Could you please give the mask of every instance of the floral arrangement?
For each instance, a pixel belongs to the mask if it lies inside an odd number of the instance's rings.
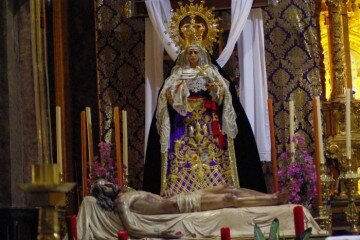
[[[290,203],[301,204],[307,207],[311,207],[312,204],[315,199],[317,193],[316,188],[316,173],[313,158],[305,148],[305,140],[303,136],[298,134],[294,134],[291,140],[295,145],[295,153],[291,153],[290,151],[283,152],[280,157],[279,164],[279,168],[278,172],[280,185],[282,189],[288,187],[290,192]]]
[[[118,183],[117,172],[116,162],[114,160],[111,156],[111,149],[112,145],[110,142],[102,141],[98,144],[99,151],[99,155],[101,156],[94,156],[94,160],[89,177],[88,182],[88,186],[92,186],[90,185],[96,180],[100,178],[102,178],[106,180],[115,184],[117,184]]]

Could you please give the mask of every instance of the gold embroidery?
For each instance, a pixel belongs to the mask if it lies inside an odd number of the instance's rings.
[[[160,192],[162,196],[164,194],[167,187],[166,174],[167,169],[168,165],[168,154],[167,152],[161,155],[162,160],[161,158],[161,187]]]
[[[230,165],[232,170],[231,177],[233,181],[234,186],[239,187],[240,187],[240,184],[238,174],[236,159],[235,151],[234,146],[233,139],[229,138],[228,139],[229,150],[230,158]]]
[[[211,125],[212,119],[210,115],[205,113],[206,109],[204,106],[205,99],[201,98],[188,99],[188,110],[191,115],[185,118],[185,132],[179,139],[175,141],[174,148],[174,153],[169,154],[170,166],[170,173],[167,179],[167,183],[166,192],[171,195],[178,193],[196,190],[220,184],[232,183],[239,184],[234,173],[232,160],[229,155],[229,151],[223,149],[218,146],[218,139],[212,133],[212,127]]]

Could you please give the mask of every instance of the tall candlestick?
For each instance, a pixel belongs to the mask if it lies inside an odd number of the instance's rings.
[[[60,106],[56,106],[56,136],[57,154],[57,163],[59,167],[60,176],[62,176],[63,172],[62,155],[62,138],[61,133],[62,135],[61,117],[61,108]]]
[[[114,120],[115,140],[115,145],[116,157],[117,169],[118,185],[121,186],[123,185],[123,168],[121,156],[121,146],[120,127],[120,122],[119,109],[120,108],[116,107],[114,109]]]
[[[273,103],[272,99],[268,99],[268,105],[269,123],[270,129],[271,149],[271,157],[273,176],[273,192],[277,192],[279,190],[278,177],[278,172],[276,154],[275,134],[274,128],[274,124]]]
[[[317,123],[316,123],[318,127],[317,128],[318,132],[318,136],[319,152],[320,153],[319,156],[320,164],[324,164],[325,163],[324,154],[323,137],[322,123],[321,110],[321,104],[319,96],[315,96],[316,102],[317,109],[316,107],[317,115]]]
[[[88,150],[89,166],[89,171],[91,172],[93,161],[93,146],[92,129],[91,111],[90,107],[86,107],[85,112],[86,110],[86,117],[87,135]]]
[[[293,141],[292,140],[292,139],[294,135],[295,126],[294,117],[294,109],[295,111],[294,105],[294,101],[290,100],[292,101],[289,101],[289,123],[290,127],[289,131],[290,139],[290,151],[293,155],[295,152],[295,146]]]
[[[321,180],[320,176],[321,174],[320,161],[320,157],[321,153],[319,149],[319,140],[320,142],[319,134],[323,133],[319,131],[319,127],[318,108],[318,102],[316,98],[314,98],[312,102],[313,116],[314,136],[315,154],[314,161],[315,159],[316,174],[317,194],[317,202],[320,207],[322,204],[322,197],[321,184]]]
[[[87,112],[83,111],[81,113],[81,145],[82,165],[82,185],[83,197],[87,196],[87,189],[88,191],[87,182],[88,175],[87,168],[87,153],[86,126],[86,113]]]
[[[351,89],[347,88],[346,91],[346,155],[347,159],[351,159],[351,103],[350,99],[351,95],[350,93]]]
[[[126,169],[126,178],[128,175],[128,141],[127,124],[127,111],[123,110],[122,111],[122,119],[123,137],[123,163]]]

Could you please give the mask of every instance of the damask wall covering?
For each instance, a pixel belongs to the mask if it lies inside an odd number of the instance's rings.
[[[144,41],[145,25],[144,19],[128,19],[121,16],[121,7],[118,0],[96,0],[96,10],[97,58],[98,84],[99,108],[101,121],[100,126],[101,138],[109,141],[113,139],[113,109],[116,105],[121,109],[127,110],[128,116],[129,172],[129,178],[130,186],[141,190],[142,182],[142,176],[144,153],[144,140],[145,106],[144,72],[145,62],[144,63],[145,54],[144,49],[145,45]]]
[[[305,136],[307,143],[311,143],[313,139],[311,101],[314,96],[321,95],[321,83],[323,75],[322,56],[322,51],[320,43],[320,37],[318,17],[320,7],[317,0],[283,0],[275,7],[268,7],[263,10],[266,57],[269,96],[274,102],[274,107],[277,150],[281,154],[288,142],[289,131],[288,116],[288,101],[292,99],[295,104],[295,131]]]
[[[288,142],[288,102],[291,98],[295,101],[296,111],[296,129],[306,137],[308,143],[312,142],[312,118],[310,102],[314,96],[321,94],[321,51],[319,39],[318,16],[318,7],[315,0],[308,1],[298,0],[283,0],[275,7],[271,6],[264,8],[263,12],[269,95],[274,101],[274,105],[276,132],[276,140],[278,148],[278,153],[282,152]],[[118,1],[112,0],[95,0],[97,47],[96,45],[99,107],[101,121],[100,130],[102,139],[113,140],[113,127],[112,123],[113,113],[113,107],[117,106],[128,111],[129,135],[129,175],[130,186],[140,190],[142,183],[144,148],[144,125],[145,117],[144,100],[145,96],[144,89],[144,19],[127,19],[121,16],[121,8]]]

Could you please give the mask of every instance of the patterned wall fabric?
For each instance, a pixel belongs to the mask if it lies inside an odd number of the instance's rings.
[[[307,143],[311,143],[313,138],[311,101],[314,96],[321,94],[321,72],[323,68],[322,63],[322,51],[320,43],[320,35],[318,21],[319,6],[316,0],[283,0],[276,6],[269,6],[263,10],[266,58],[268,81],[269,97],[274,100],[274,114],[277,149],[278,153],[281,153],[287,145],[289,140],[288,101],[292,99],[295,103],[295,131],[304,135]]]
[[[113,142],[113,108],[118,105],[120,109],[126,109],[128,113],[129,175],[129,185],[137,189],[141,188],[144,153],[145,96],[144,87],[144,37],[144,19],[126,19],[120,15],[121,9],[119,1],[115,0],[95,0],[96,9],[97,59],[98,85],[98,91],[100,118],[100,130],[102,139]]]

